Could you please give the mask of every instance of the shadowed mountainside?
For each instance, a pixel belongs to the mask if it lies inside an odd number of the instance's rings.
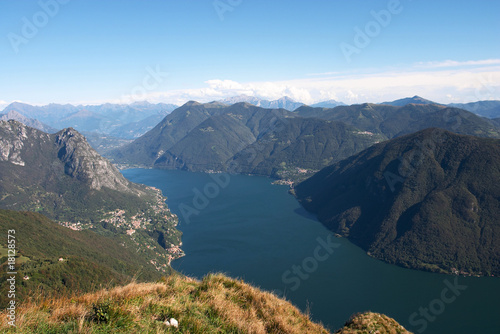
[[[429,129],[378,144],[356,155],[322,170],[295,188],[297,197],[306,209],[317,214],[320,221],[333,231],[349,239],[377,258],[406,267],[436,271],[451,272],[455,270],[482,275],[500,275],[500,252],[497,246],[500,241],[500,186],[500,141],[456,134],[439,129]]]

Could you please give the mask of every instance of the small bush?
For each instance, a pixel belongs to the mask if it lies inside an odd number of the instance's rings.
[[[111,303],[108,301],[103,301],[92,305],[93,310],[90,319],[94,322],[99,323],[97,324],[104,323],[109,323],[110,319]]]

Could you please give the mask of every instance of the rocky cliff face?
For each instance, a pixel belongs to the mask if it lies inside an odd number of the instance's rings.
[[[48,134],[42,135],[36,130],[16,121],[11,120],[9,121],[0,121],[0,161],[9,162],[15,165],[21,166],[25,166],[26,162],[24,160],[25,143],[29,142],[29,138],[35,138],[38,140],[49,140],[50,136]]]
[[[87,142],[84,136],[72,128],[68,128],[56,133],[54,142],[57,148],[57,156],[64,164],[66,174],[72,177],[85,182],[93,189],[99,190],[105,187],[115,190],[125,192],[132,192],[139,193],[137,189],[132,188],[130,182],[124,178],[121,174],[109,161],[98,154]]]
[[[33,168],[35,150],[43,154],[45,161],[51,160],[46,167],[56,164],[58,159],[64,166],[65,174],[86,184],[92,189],[100,190],[104,187],[117,191],[140,194],[140,190],[123,177],[119,171],[106,159],[99,155],[88,143],[83,135],[71,128],[65,129],[55,134],[47,134],[16,121],[10,120],[8,121],[0,121],[0,161],[8,162],[18,166],[24,166],[28,169]]]

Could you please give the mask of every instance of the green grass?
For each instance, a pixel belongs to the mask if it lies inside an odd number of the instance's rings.
[[[15,260],[16,265],[20,265],[30,260],[29,258],[22,255],[17,252],[15,258],[16,258],[16,262]],[[8,248],[1,245],[0,246],[0,259],[2,259],[4,257],[8,257]]]

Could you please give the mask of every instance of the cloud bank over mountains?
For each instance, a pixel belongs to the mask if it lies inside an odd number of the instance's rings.
[[[226,78],[208,79],[199,88],[149,91],[139,96],[125,94],[102,101],[19,101],[34,104],[45,104],[50,102],[80,104],[122,103],[126,99],[129,103],[135,99],[157,103],[161,102],[181,105],[188,101],[209,102],[240,95],[246,95],[268,100],[274,100],[286,96],[296,101],[308,104],[329,100],[341,101],[350,104],[372,102],[376,103],[393,100],[405,96],[419,95],[441,103],[464,103],[485,100],[500,100],[500,59],[488,59],[484,60],[460,61],[452,60],[416,63],[409,66],[398,66],[381,69],[361,69],[357,71],[341,72],[332,72],[309,74],[305,78],[279,81],[240,82]],[[7,101],[0,101],[0,107],[7,104]]]
[[[476,61],[456,61],[450,60],[439,62],[417,63],[407,67],[403,66],[383,69],[360,70],[359,72],[330,72],[321,74],[310,74],[307,78],[280,81],[240,82],[228,79],[213,79],[205,81],[203,87],[192,89],[155,92],[148,95],[148,100],[155,102],[166,102],[180,105],[189,100],[204,102],[218,100],[237,95],[248,95],[270,100],[277,99],[283,96],[288,96],[294,100],[309,104],[332,99],[350,104],[368,102],[379,102],[396,99],[402,96],[419,95],[443,103],[466,102],[472,102],[480,100],[500,100],[500,59],[489,59]]]

